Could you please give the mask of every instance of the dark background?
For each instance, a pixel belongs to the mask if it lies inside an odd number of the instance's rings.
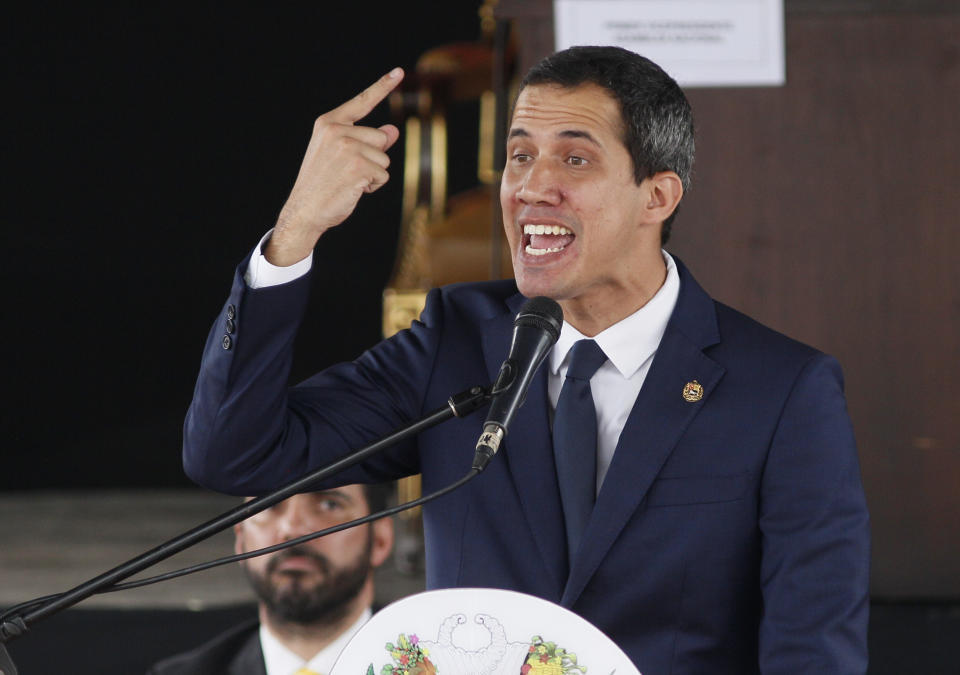
[[[478,3],[285,3],[258,10],[239,6],[92,10],[68,6],[3,23],[4,58],[2,246],[4,400],[0,413],[0,434],[4,447],[0,489],[187,485],[179,460],[181,429],[206,334],[228,291],[234,267],[272,225],[292,185],[315,117],[349,98],[396,64],[410,69],[424,50],[441,42],[479,38]],[[315,259],[313,306],[299,340],[294,374],[298,379],[332,362],[352,358],[380,337],[381,293],[391,270],[399,221],[400,147],[393,151],[395,177],[378,195],[362,200],[353,218],[326,238]],[[469,180],[471,161],[453,164],[454,182]],[[389,121],[385,104],[369,118],[373,125]]]

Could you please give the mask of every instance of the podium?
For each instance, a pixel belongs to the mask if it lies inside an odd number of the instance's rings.
[[[512,591],[480,588],[458,588],[420,593],[398,601],[378,612],[350,641],[336,662],[331,675],[587,675],[641,675],[623,651],[600,630],[578,615],[549,601]]]

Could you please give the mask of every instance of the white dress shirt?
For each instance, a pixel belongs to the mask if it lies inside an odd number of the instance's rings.
[[[267,261],[262,250],[264,245],[272,234],[272,228],[261,239],[257,246],[256,252],[252,255],[243,279],[251,289],[255,289],[278,285],[292,281],[306,274],[311,269],[313,256],[312,252],[305,258],[292,265],[284,267],[275,266]]]
[[[261,624],[259,634],[267,675],[291,675],[302,668],[307,668],[322,675],[326,675],[331,672],[336,660],[349,641],[372,616],[372,611],[368,607],[358,620],[326,647],[321,650],[307,662],[284,646],[268,629],[265,625]]]
[[[593,338],[609,358],[590,380],[598,421],[597,494],[608,470],[620,436],[647,374],[679,295],[680,282],[675,262],[666,251],[662,251],[666,267],[666,279],[654,297],[634,313],[604,330]],[[259,288],[291,281],[308,272],[312,264],[312,255],[289,267],[277,267],[269,263],[261,253],[252,255],[245,279],[250,288]],[[564,320],[559,339],[549,356],[548,392],[551,405],[554,410],[565,378],[569,351],[575,342],[586,337]],[[273,230],[260,239],[259,250]]]
[[[680,282],[675,262],[666,251],[662,251],[667,270],[666,279],[656,294],[639,310],[596,335],[594,339],[608,358],[589,381],[598,419],[597,464],[597,494],[608,470],[621,433],[645,379],[678,298]],[[548,393],[552,409],[555,410],[568,366],[568,355],[573,345],[579,340],[588,338],[564,320],[559,339],[548,356]]]

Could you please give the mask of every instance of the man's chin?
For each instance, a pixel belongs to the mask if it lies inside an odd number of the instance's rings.
[[[514,264],[514,277],[521,293],[527,297],[546,296],[558,301],[569,296],[571,288],[571,283],[575,280],[577,273],[573,258],[556,261],[552,264],[538,265]]]
[[[521,272],[515,278],[518,289],[522,295],[529,298],[543,296],[558,300],[562,294],[562,287],[556,279],[550,278],[547,275],[534,273],[532,274]]]

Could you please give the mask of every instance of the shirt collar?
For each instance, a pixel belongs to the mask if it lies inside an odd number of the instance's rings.
[[[368,607],[354,624],[342,633],[332,642],[322,649],[307,662],[287,648],[267,629],[265,625],[261,624],[259,634],[267,675],[289,675],[304,667],[319,673],[330,673],[336,660],[349,641],[372,616],[372,611]]]
[[[676,264],[669,254],[662,250],[666,271],[666,279],[655,295],[642,307],[632,314],[602,331],[593,338],[624,378],[629,378],[656,352],[679,296],[680,282]],[[558,375],[572,346],[579,340],[588,338],[564,320],[559,339],[549,355],[549,366],[553,375]]]

